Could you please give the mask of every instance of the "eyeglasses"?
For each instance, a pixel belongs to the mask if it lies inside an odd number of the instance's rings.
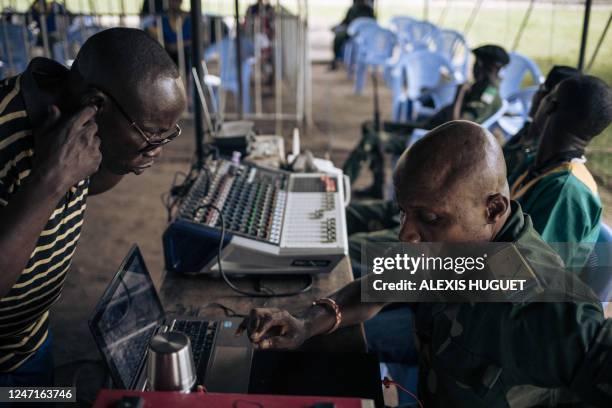
[[[175,125],[175,129],[170,130],[161,135],[161,137],[153,139],[146,134],[127,113],[121,106],[117,100],[108,92],[96,87],[106,95],[115,105],[130,124],[144,140],[148,144],[139,150],[139,153],[146,153],[169,143],[181,134],[182,130],[178,124]]]

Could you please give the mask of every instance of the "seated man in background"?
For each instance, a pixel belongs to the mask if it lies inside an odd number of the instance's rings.
[[[351,22],[360,17],[375,18],[374,11],[372,7],[367,0],[354,0],[345,17],[342,22],[333,28],[333,31],[335,35],[333,45],[334,58],[330,64],[330,70],[337,70],[337,63],[341,60],[344,46],[350,37],[347,32],[349,26]]]
[[[532,165],[515,180],[510,190],[512,199],[517,200],[532,219],[534,227],[546,242],[553,243],[586,244],[597,242],[602,214],[602,206],[594,179],[585,165],[585,149],[593,138],[605,130],[612,120],[612,92],[605,82],[593,76],[574,76],[559,83],[552,92],[542,99],[530,129],[541,138],[535,159]],[[568,267],[582,269],[591,251],[586,248],[569,248],[561,255]]]
[[[387,339],[382,350],[374,350],[384,362],[397,357],[419,363],[419,397],[424,407],[529,407],[563,403],[566,395],[571,403],[589,403],[604,407],[612,400],[612,373],[608,368],[612,362],[612,320],[605,319],[599,302],[574,298],[571,292],[565,302],[547,303],[538,301],[490,303],[407,303],[414,315],[414,328],[391,324],[376,334]],[[523,213],[519,204],[510,200],[502,151],[497,141],[488,131],[471,122],[458,121],[439,126],[401,155],[394,174],[394,184],[402,218],[399,240],[408,243],[431,242],[512,242],[531,266],[538,278],[551,269],[552,276],[566,277],[570,282],[580,285],[576,277],[564,271],[558,257],[533,228],[530,217]],[[327,298],[294,314],[271,308],[253,309],[238,329],[246,330],[255,347],[261,349],[298,347],[308,338],[330,332],[336,328],[365,322],[379,313],[386,303],[361,302],[361,285],[380,275],[370,274],[349,284]],[[542,278],[543,296],[548,292],[548,280]],[[414,335],[416,351],[401,353],[405,348],[412,347]]]
[[[509,140],[503,146],[504,157],[506,162],[509,185],[511,185],[515,179],[530,166],[537,152],[537,147],[540,140],[540,135],[535,133],[530,125],[539,107],[541,100],[551,92],[557,84],[566,79],[581,74],[576,68],[556,65],[552,68],[548,74],[544,83],[540,85],[532,100],[528,118],[522,128]]]
[[[348,175],[352,183],[357,179],[363,166],[369,161],[374,180],[372,186],[364,190],[355,192],[357,196],[366,196],[374,198],[382,198],[384,182],[383,151],[399,155],[403,152],[411,135],[412,130],[416,128],[430,129],[452,120],[463,119],[481,123],[491,116],[501,107],[502,103],[499,94],[500,73],[501,68],[509,63],[509,56],[503,48],[495,45],[484,45],[473,50],[476,60],[473,67],[473,83],[464,83],[458,87],[454,102],[424,121],[413,123],[389,123],[384,126],[389,133],[378,131],[372,123],[366,122],[362,127],[362,138],[358,145],[350,154],[343,167],[344,173]]]
[[[93,35],[83,45],[70,69],[54,61],[43,58],[33,58],[25,72],[15,77],[5,79],[0,86],[0,255],[0,386],[53,386],[52,337],[48,329],[50,309],[60,296],[81,231],[88,196],[102,193],[112,188],[128,173],[141,174],[152,165],[164,145],[181,134],[177,122],[186,105],[185,90],[176,66],[161,45],[140,29],[112,28]]]

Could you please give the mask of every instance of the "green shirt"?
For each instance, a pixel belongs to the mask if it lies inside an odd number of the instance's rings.
[[[499,81],[490,81],[488,78],[474,83],[464,97],[461,112],[462,119],[470,120],[478,123],[482,123],[500,109],[502,102],[499,93]]]
[[[525,171],[512,185],[510,190],[511,198],[518,201],[525,212],[531,216],[534,227],[546,242],[551,243],[585,244],[583,248],[566,246],[566,250],[561,254],[567,266],[575,267],[578,271],[585,265],[590,251],[591,244],[597,242],[602,214],[602,205],[598,195],[596,183],[585,165],[581,161],[574,160],[569,162],[564,162],[526,183],[529,172]]]
[[[419,353],[419,397],[425,407],[488,407],[532,407],[539,404],[558,403],[568,396],[604,406],[612,400],[612,321],[604,319],[601,306],[597,300],[590,302],[569,301],[554,303],[538,302],[536,297],[534,302],[512,303],[420,303],[414,306],[415,317],[416,343]],[[516,202],[512,202],[512,214],[496,238],[496,242],[513,242],[546,288],[561,275],[575,283],[577,278],[564,271],[560,258],[541,238]]]
[[[462,102],[461,109],[461,118],[478,123],[482,123],[496,112],[497,112],[502,105],[501,99],[499,95],[499,82],[486,79],[474,83],[466,93]],[[451,104],[443,108],[420,126],[425,129],[432,129],[451,120],[453,115],[453,105]]]

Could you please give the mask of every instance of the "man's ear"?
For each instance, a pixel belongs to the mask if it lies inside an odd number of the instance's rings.
[[[108,98],[100,91],[93,88],[88,88],[82,95],[80,99],[80,103],[82,107],[93,105],[98,109],[98,112],[102,111],[107,102]]]
[[[487,223],[490,224],[496,223],[508,210],[510,206],[510,200],[506,197],[500,193],[496,193],[487,197],[486,209],[486,213]]]

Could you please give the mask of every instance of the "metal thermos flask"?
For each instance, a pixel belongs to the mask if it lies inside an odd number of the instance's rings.
[[[147,377],[149,389],[157,391],[172,391],[189,392],[195,383],[196,377],[191,346],[189,338],[184,333],[172,331],[158,334],[153,337],[150,343],[148,354]]]

